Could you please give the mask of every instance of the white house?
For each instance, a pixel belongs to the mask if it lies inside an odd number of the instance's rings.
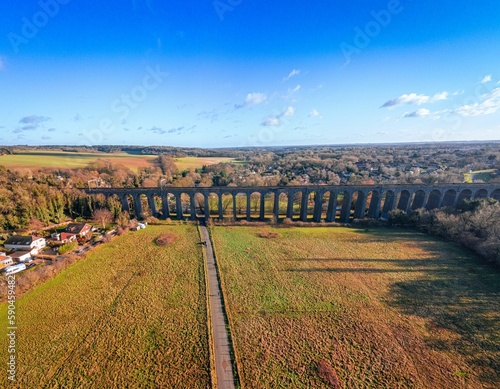
[[[21,263],[23,263],[31,259],[32,253],[29,251],[17,251],[11,254],[10,255],[10,256],[14,262]]]
[[[46,241],[43,237],[27,236],[19,236],[15,235],[7,239],[4,243],[4,248],[11,250],[29,250],[27,251],[35,250],[37,252],[46,246]]]

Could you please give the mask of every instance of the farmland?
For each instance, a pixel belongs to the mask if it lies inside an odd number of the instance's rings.
[[[54,278],[22,296],[17,302],[17,388],[49,387],[169,387],[204,388],[210,387],[209,351],[202,254],[196,243],[198,236],[195,226],[155,226],[117,238],[108,244],[98,247]],[[0,348],[7,351],[6,322],[7,318],[6,303],[0,306]],[[167,246],[157,246],[154,239],[165,234],[174,234],[178,238]],[[0,387],[8,387],[5,372],[0,379]],[[5,367],[7,352],[1,352],[1,361]]]
[[[153,166],[157,164],[158,155],[136,155],[123,152],[117,153],[91,152],[69,152],[54,150],[25,150],[18,151],[14,154],[0,155],[0,165],[13,169],[30,169],[37,170],[41,168],[52,169],[74,169],[83,168],[99,159],[105,159],[117,164],[125,166],[135,172],[139,169]],[[231,158],[219,158],[185,157],[175,159],[175,164],[180,171],[199,168],[205,165],[215,164],[221,162],[229,162],[234,160]]]
[[[234,162],[234,158],[205,157],[184,157],[180,158],[175,158],[175,163],[177,167],[180,171],[189,170],[194,170],[198,168],[202,168],[204,164],[205,165],[211,165],[223,162]]]
[[[475,257],[455,246],[414,232],[387,230],[366,231],[341,228],[293,228],[217,227],[212,230],[241,383],[244,388],[278,387],[313,388],[495,388],[500,386],[500,278],[499,273],[478,263]]]

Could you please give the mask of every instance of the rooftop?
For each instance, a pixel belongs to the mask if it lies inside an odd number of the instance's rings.
[[[39,239],[43,239],[41,237],[31,236],[20,236],[16,235],[10,237],[4,242],[4,246],[7,245],[31,245],[31,243]]]

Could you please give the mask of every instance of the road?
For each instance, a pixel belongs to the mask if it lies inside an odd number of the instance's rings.
[[[206,252],[208,275],[208,287],[212,329],[212,337],[214,344],[214,358],[215,360],[217,389],[231,389],[235,388],[234,377],[231,358],[228,331],[226,327],[222,296],[219,281],[217,275],[217,269],[212,247],[208,232],[205,226],[200,225],[202,240],[206,242]]]

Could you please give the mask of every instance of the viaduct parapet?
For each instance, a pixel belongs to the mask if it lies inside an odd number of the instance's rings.
[[[166,186],[150,188],[92,188],[83,190],[90,195],[118,196],[124,210],[134,213],[139,219],[143,218],[146,210],[150,215],[163,219],[170,218],[183,219],[187,217],[193,219],[200,217],[207,219],[211,217],[253,220],[252,219],[264,220],[268,217],[298,219],[302,221],[312,220],[318,222],[322,220],[348,222],[353,218],[357,219],[370,218],[386,218],[389,212],[395,209],[399,209],[405,212],[421,208],[429,210],[442,207],[457,207],[466,199],[492,198],[500,200],[500,184],[469,184],[416,185],[349,185],[327,186],[319,185],[276,187],[172,187]]]

